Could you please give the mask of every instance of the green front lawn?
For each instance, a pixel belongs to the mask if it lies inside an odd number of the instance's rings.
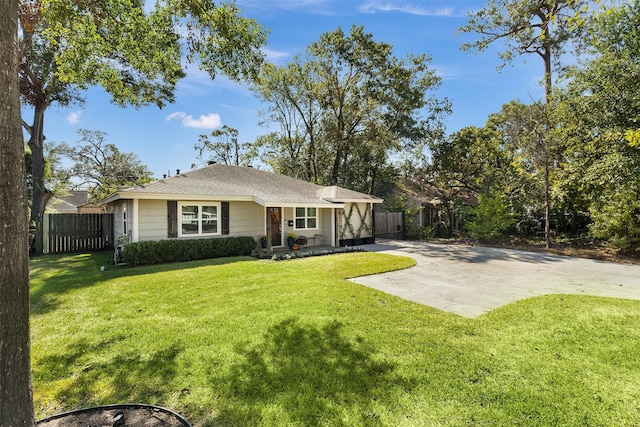
[[[413,260],[376,253],[353,253],[277,262],[238,258],[138,268],[100,271],[100,265],[107,265],[108,254],[40,257],[32,260],[32,355],[34,394],[38,418],[77,408],[108,403],[143,402],[173,408],[197,426],[424,426],[501,425],[640,426],[640,302],[580,296],[552,296],[535,298],[505,307],[474,321],[419,305],[349,282],[344,278],[408,267]]]

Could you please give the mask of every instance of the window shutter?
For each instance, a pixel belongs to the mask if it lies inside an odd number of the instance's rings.
[[[177,201],[167,201],[167,215],[168,225],[167,223],[168,237],[170,238],[174,238],[178,236],[178,220],[177,205]]]
[[[226,235],[230,234],[229,225],[229,202],[221,202],[221,211],[222,227],[221,234]]]

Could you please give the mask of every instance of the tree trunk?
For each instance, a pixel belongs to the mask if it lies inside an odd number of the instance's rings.
[[[545,76],[544,74],[545,96],[545,101],[546,105],[550,105],[552,94],[553,88],[552,67],[552,63],[551,48],[545,48],[542,57],[543,56]]]
[[[548,250],[551,246],[550,231],[551,207],[550,186],[550,182],[549,159],[546,160],[545,169],[544,185],[545,189],[545,246]]]
[[[32,126],[29,127],[30,138],[28,144],[32,153],[32,200],[30,222],[36,224],[38,229],[41,229],[39,222],[42,221],[47,202],[50,197],[44,183],[45,166],[44,153],[44,135],[43,131],[44,119],[44,114],[46,110],[46,104],[39,104],[34,107],[34,117]],[[42,254],[43,243],[42,242],[42,234],[36,232],[35,241],[36,254]]]
[[[550,241],[550,219],[551,215],[550,198],[550,164],[549,147],[550,143],[549,138],[552,137],[548,133],[543,140],[545,156],[545,162],[544,166],[545,170],[544,182],[545,198],[545,246],[548,250],[551,246]],[[551,106],[552,90],[552,66],[551,47],[545,46],[543,57],[545,70],[545,97],[544,116],[548,121]]]
[[[35,424],[31,386],[30,364],[28,239],[27,202],[23,140],[21,128],[19,83],[18,78],[18,0],[0,0],[0,62],[0,71],[0,172],[0,249],[0,426],[31,426]]]

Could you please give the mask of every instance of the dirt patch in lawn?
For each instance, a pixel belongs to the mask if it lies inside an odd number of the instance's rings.
[[[90,408],[58,415],[41,420],[37,423],[37,427],[130,427],[134,426],[139,427],[190,427],[189,423],[181,417],[171,411],[161,408],[149,406],[137,405],[113,405],[113,406]]]

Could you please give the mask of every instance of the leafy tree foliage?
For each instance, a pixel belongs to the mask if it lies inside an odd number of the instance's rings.
[[[470,236],[477,239],[484,240],[492,240],[502,236],[515,228],[516,222],[513,212],[507,204],[502,195],[489,196],[487,195],[481,195],[478,200],[478,204],[470,208],[468,212],[470,217],[467,223],[467,228]]]
[[[430,156],[425,156],[425,165],[417,171],[418,181],[424,192],[430,189],[436,194],[441,207],[447,212],[449,235],[453,232],[453,218],[456,213],[465,211],[468,206],[475,203],[478,196],[486,187],[490,186],[491,177],[499,160],[495,145],[496,140],[489,130],[472,127],[467,127],[445,139],[433,141],[429,144]]]
[[[508,138],[514,159],[514,166],[518,168],[522,174],[529,177],[529,182],[535,183],[540,202],[534,203],[532,199],[529,209],[536,210],[536,205],[542,205],[540,210],[544,212],[545,238],[546,247],[550,247],[552,212],[552,195],[555,183],[555,174],[560,164],[558,160],[562,149],[561,139],[557,137],[554,121],[548,113],[549,110],[543,105],[536,103],[527,106],[516,101],[504,106],[502,112],[502,130],[504,137]]]
[[[640,5],[635,0],[610,10],[597,20],[593,30],[593,50],[589,60],[574,68],[569,75],[570,79],[560,98],[561,102],[558,113],[568,145],[565,157],[566,173],[562,178],[564,188],[570,190],[572,195],[579,195],[592,220],[591,231],[597,237],[611,240],[616,246],[629,250],[640,248],[640,210],[637,202],[640,197],[640,151],[638,147],[636,137],[640,121]]]
[[[81,137],[81,144],[73,147],[63,143],[59,148],[59,152],[66,156],[76,163],[67,171],[67,175],[80,181],[76,185],[83,187],[89,185],[90,201],[98,201],[108,196],[123,187],[139,185],[152,181],[152,173],[142,164],[134,153],[123,153],[114,145],[105,143],[107,134],[101,131],[93,131],[81,129],[78,133]]]
[[[198,152],[197,159],[203,164],[207,164],[212,161],[230,165],[243,166],[249,166],[254,156],[250,143],[238,143],[238,130],[225,125],[220,129],[216,129],[209,135],[201,134],[198,141],[193,148]],[[208,137],[215,138],[212,142]]]
[[[500,55],[503,65],[510,62],[516,55],[529,54],[537,54],[544,63],[545,111],[541,111],[533,120],[525,131],[530,134],[530,141],[536,141],[528,146],[535,147],[536,156],[532,157],[538,165],[542,165],[544,181],[545,227],[546,246],[550,244],[550,225],[551,221],[550,198],[551,183],[549,175],[550,155],[556,142],[553,136],[550,110],[553,87],[553,65],[559,66],[561,56],[565,53],[568,46],[581,47],[582,38],[586,30],[585,20],[589,15],[589,0],[554,0],[541,2],[536,0],[489,0],[483,9],[469,14],[468,24],[460,28],[459,32],[476,32],[482,37],[477,41],[463,44],[462,49],[483,51],[491,44],[499,40],[505,42],[506,48]]]
[[[259,142],[263,158],[276,171],[325,185],[340,185],[371,193],[380,182],[394,173],[389,168],[389,157],[403,148],[442,135],[441,117],[449,110],[448,102],[426,96],[428,92],[438,87],[440,80],[429,66],[429,58],[423,55],[399,59],[392,55],[392,46],[375,40],[360,27],[353,26],[347,35],[340,29],[323,35],[308,47],[305,56],[296,57],[292,63],[282,67],[272,65],[266,66],[254,91],[270,106],[264,114],[268,122],[279,124],[279,130],[261,138]]]
[[[438,193],[438,198],[450,212],[465,210],[472,213],[475,218],[469,228],[478,236],[489,238],[493,232],[500,233],[509,229],[512,216],[519,216],[523,220],[529,217],[550,216],[556,171],[558,167],[559,148],[547,142],[558,140],[551,138],[555,131],[546,119],[545,110],[540,104],[526,105],[519,102],[513,102],[503,106],[501,112],[491,115],[484,128],[469,127],[453,134],[449,138],[431,143],[427,165],[419,176],[425,187]],[[486,211],[493,208],[505,214],[499,222],[504,226],[493,228],[497,223],[487,222]],[[473,207],[470,211],[464,207]]]
[[[254,21],[243,17],[234,3],[195,2],[179,0],[159,2],[148,8],[141,0],[112,0],[102,3],[62,0],[22,0],[20,7],[21,41],[20,88],[23,101],[34,109],[32,124],[22,123],[30,136],[29,144],[32,154],[33,199],[32,208],[32,220],[36,221],[46,206],[44,177],[45,161],[43,153],[45,112],[53,103],[63,106],[82,101],[81,91],[92,85],[100,85],[109,93],[116,104],[137,106],[155,104],[160,107],[173,101],[176,83],[184,74],[181,61],[185,53],[188,60],[195,61],[214,78],[219,70],[234,80],[254,79],[263,57],[259,49],[266,41],[266,31]]]
[[[552,67],[554,63],[559,66],[561,57],[566,51],[567,46],[578,47],[586,29],[583,21],[588,15],[589,0],[551,0],[547,1],[529,0],[489,0],[483,8],[468,15],[468,23],[460,28],[458,32],[475,33],[481,35],[479,40],[462,44],[463,50],[485,51],[493,42],[502,41],[505,45],[505,49],[499,55],[503,62],[503,66],[511,62],[515,56],[525,54],[535,54],[543,60],[545,89],[548,102],[552,92]]]

